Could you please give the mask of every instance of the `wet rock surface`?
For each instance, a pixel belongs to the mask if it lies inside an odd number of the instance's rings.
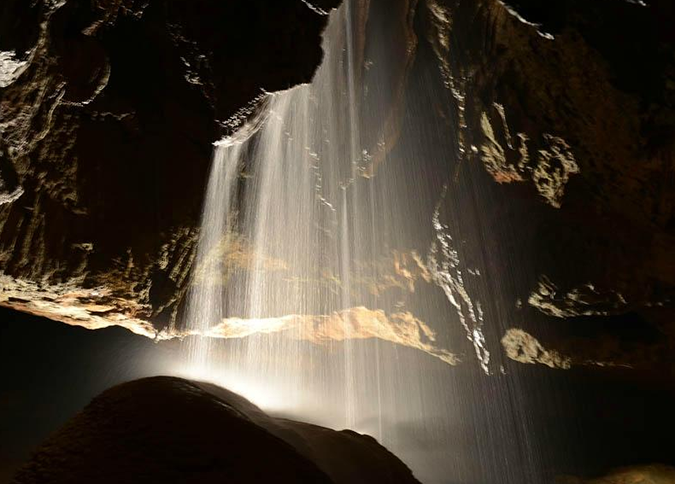
[[[154,377],[123,384],[104,392],[44,443],[14,479],[14,483],[109,482],[185,482],[298,483],[418,483],[406,466],[371,437],[351,431],[337,431],[317,426],[269,416],[242,397],[218,387],[170,377]]]

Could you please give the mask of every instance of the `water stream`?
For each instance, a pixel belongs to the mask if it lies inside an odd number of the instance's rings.
[[[348,0],[333,15],[324,36],[324,61],[310,84],[266,96],[260,114],[235,135],[217,144],[203,208],[202,228],[186,315],[189,332],[204,336],[187,338],[187,353],[179,372],[191,377],[214,381],[247,397],[265,409],[337,428],[349,428],[369,433],[400,455],[425,482],[470,482],[480,474],[475,467],[500,468],[492,460],[509,459],[509,455],[489,455],[467,464],[472,449],[490,453],[493,431],[504,440],[511,415],[502,402],[482,401],[485,408],[500,404],[496,425],[486,423],[485,435],[469,445],[452,433],[475,417],[467,411],[466,399],[491,399],[477,383],[458,393],[459,380],[475,379],[455,367],[463,362],[487,374],[498,374],[483,335],[482,304],[465,282],[479,275],[464,265],[446,222],[448,180],[432,171],[437,160],[427,160],[425,133],[401,130],[398,152],[391,151],[383,125],[391,120],[397,86],[387,81],[405,59],[376,58],[377,50],[357,48],[359,14]],[[508,472],[498,472],[500,482],[524,482]],[[473,348],[468,352],[457,341],[458,335]],[[363,77],[370,76],[370,92],[364,86]]]

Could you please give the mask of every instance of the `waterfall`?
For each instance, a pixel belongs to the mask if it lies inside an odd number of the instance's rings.
[[[198,334],[206,334],[213,323],[223,320],[223,310],[221,284],[217,280],[222,277],[218,255],[223,243],[227,243],[227,239],[223,240],[223,235],[229,233],[230,213],[238,174],[237,165],[242,145],[238,143],[221,143],[216,148],[205,199],[201,224],[205,229],[198,244],[196,258],[199,270],[193,275],[199,286],[199,290],[191,290],[188,310],[189,329]],[[209,364],[210,342],[209,338],[197,338],[189,340],[189,358],[192,365],[205,369]]]
[[[311,83],[266,96],[259,116],[232,137],[216,144],[203,210],[201,230],[185,317],[188,333],[186,358],[177,374],[222,384],[266,409],[335,428],[349,428],[371,434],[404,459],[426,482],[444,482],[439,476],[480,475],[481,460],[462,457],[474,448],[467,444],[446,455],[455,442],[447,429],[471,420],[463,400],[469,397],[453,390],[460,373],[447,373],[466,356],[451,352],[454,326],[469,339],[484,370],[489,373],[489,353],[482,333],[483,317],[481,306],[468,289],[457,249],[440,212],[447,190],[445,167],[433,168],[443,157],[422,147],[435,145],[421,129],[402,134],[397,155],[389,155],[389,138],[381,127],[391,123],[392,103],[397,104],[396,88],[387,85],[398,59],[367,58],[363,45],[357,50],[352,1],[346,1],[332,16],[324,36],[324,60]],[[434,94],[423,83],[419,88],[430,112]],[[365,90],[362,77],[368,74],[375,89]],[[489,429],[481,439],[492,440]]]
[[[202,375],[229,371],[240,375],[274,375],[275,385],[289,405],[309,385],[297,371],[297,365],[312,366],[317,339],[306,333],[333,317],[326,330],[325,346],[342,354],[336,358],[342,362],[323,369],[330,374],[320,376],[327,381],[341,380],[344,397],[344,426],[352,428],[356,425],[357,396],[354,373],[359,367],[352,341],[364,297],[358,297],[351,278],[368,276],[355,266],[373,253],[371,234],[377,229],[367,227],[375,217],[373,200],[369,205],[360,193],[359,179],[366,170],[367,155],[361,148],[353,53],[350,5],[348,1],[335,15],[324,36],[325,58],[312,83],[267,96],[260,127],[221,142],[216,147],[202,215],[202,232],[195,261],[194,282],[189,296],[187,318],[190,332],[203,335],[220,329],[227,332],[238,326],[246,336],[224,360],[214,354],[211,338],[194,338],[189,341],[189,366]]]

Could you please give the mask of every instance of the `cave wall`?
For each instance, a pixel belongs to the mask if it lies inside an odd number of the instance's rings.
[[[0,275],[3,289],[0,304],[63,321],[95,328],[118,323],[147,336],[174,323],[178,302],[184,293],[194,248],[201,205],[212,152],[211,144],[238,125],[264,91],[282,90],[311,79],[322,58],[321,33],[327,21],[327,13],[338,1],[307,2],[186,0],[182,1],[143,0],[37,1],[10,0],[0,7],[0,232]]]
[[[675,274],[672,264],[673,204],[672,174],[675,149],[675,66],[672,24],[675,9],[667,2],[592,2],[558,1],[544,7],[537,2],[457,1],[429,0],[428,9],[429,37],[434,46],[449,86],[457,91],[457,124],[466,163],[481,163],[497,183],[529,185],[523,196],[538,194],[542,203],[534,212],[539,246],[537,255],[553,260],[578,260],[593,254],[593,263],[574,266],[571,271],[560,269],[553,279],[588,279],[622,293],[624,297],[636,302],[663,300],[672,287]]]
[[[675,272],[673,169],[675,165],[675,35],[672,28],[675,10],[670,2],[584,1],[564,0],[554,2],[483,0],[426,0],[420,27],[433,50],[450,96],[437,104],[458,152],[450,167],[462,184],[471,178],[484,226],[490,226],[483,249],[484,269],[501,277],[509,307],[501,310],[506,355],[521,362],[539,363],[562,354],[573,355],[576,362],[612,362],[620,366],[657,368],[673,374],[673,341],[672,300]],[[527,350],[528,342],[521,338],[515,346],[509,329],[535,319],[563,328],[542,336],[545,344]],[[549,354],[543,349],[551,345],[562,352]],[[632,332],[624,339],[619,333],[628,326]]]

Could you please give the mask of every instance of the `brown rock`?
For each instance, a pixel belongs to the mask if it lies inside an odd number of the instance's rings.
[[[43,444],[14,479],[16,484],[83,482],[112,483],[126,482],[199,483],[223,482],[240,483],[366,483],[401,484],[418,482],[407,467],[372,438],[349,431],[337,431],[289,420],[270,417],[240,396],[209,384],[200,384],[171,377],[155,377],[122,384],[103,393]]]

